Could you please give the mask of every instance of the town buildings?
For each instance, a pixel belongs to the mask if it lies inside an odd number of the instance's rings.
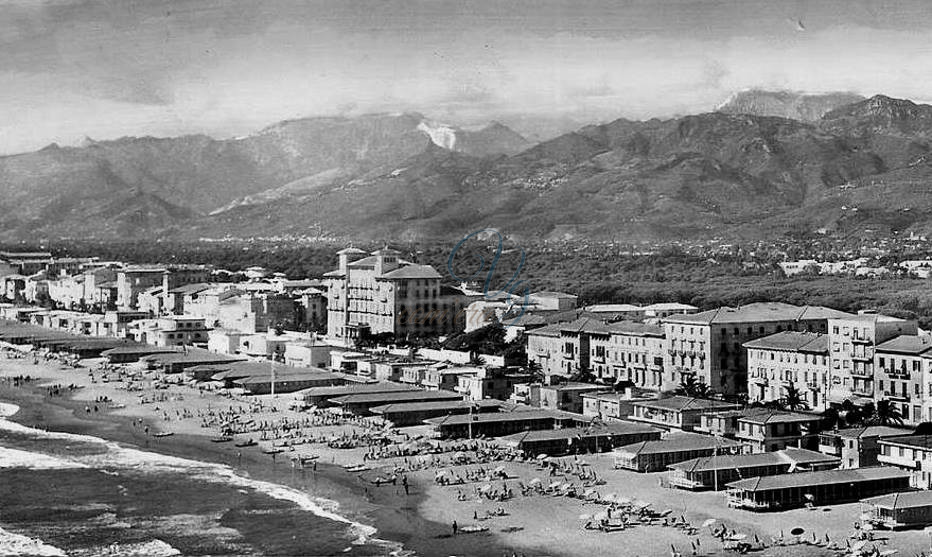
[[[630,417],[631,420],[643,422],[669,430],[673,429],[685,431],[691,431],[701,424],[701,415],[714,412],[738,409],[739,405],[721,401],[681,396],[674,396],[655,400],[637,401],[632,404],[634,412]]]
[[[799,395],[802,402],[811,410],[824,410],[827,406],[827,394],[830,385],[829,336],[823,333],[816,333],[805,331],[784,331],[744,343],[744,347],[747,351],[749,384],[748,385],[748,399],[753,402],[777,401],[785,397],[790,387],[794,388]]]
[[[864,426],[824,431],[820,434],[819,451],[828,455],[840,457],[840,467],[849,469],[874,466],[879,464],[878,457],[881,452],[879,440],[888,437],[904,436],[910,433],[908,430],[886,426]]]

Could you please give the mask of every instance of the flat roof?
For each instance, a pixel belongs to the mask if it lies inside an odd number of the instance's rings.
[[[844,484],[902,478],[910,478],[910,473],[894,467],[872,467],[853,469],[820,471],[758,477],[735,481],[726,485],[730,487],[746,491],[762,491],[801,488],[819,485]]]

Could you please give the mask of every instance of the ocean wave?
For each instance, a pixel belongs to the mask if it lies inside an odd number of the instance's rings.
[[[66,557],[66,553],[62,550],[54,546],[48,544],[37,538],[22,535],[7,531],[0,527],[0,556],[7,557],[27,555],[49,557]]]
[[[303,510],[320,517],[345,524],[354,538],[353,544],[372,543],[396,548],[400,545],[374,537],[377,531],[374,527],[359,523],[337,513],[340,504],[332,500],[313,496],[293,488],[243,476],[227,465],[194,460],[126,447],[99,437],[61,432],[39,430],[5,419],[19,411],[17,406],[0,402],[0,430],[47,439],[52,439],[103,445],[107,451],[97,454],[73,456],[66,460],[52,457],[63,465],[73,464],[77,467],[88,467],[104,471],[108,469],[133,470],[145,473],[159,472],[182,473],[195,476],[199,480],[255,490],[276,499],[292,502]],[[36,457],[47,456],[34,453],[27,453]]]
[[[164,541],[158,539],[154,539],[149,541],[134,543],[112,544],[105,547],[99,547],[84,551],[76,551],[72,552],[72,557],[96,556],[105,555],[109,557],[174,557],[182,554],[182,552]]]
[[[44,454],[8,448],[0,447],[0,469],[9,468],[26,468],[34,470],[46,470],[80,468],[85,468],[88,466],[75,462]]]

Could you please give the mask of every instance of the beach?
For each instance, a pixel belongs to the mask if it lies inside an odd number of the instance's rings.
[[[760,514],[727,508],[722,492],[693,493],[660,486],[663,475],[613,470],[611,454],[570,456],[537,462],[519,461],[490,441],[448,444],[444,453],[416,449],[429,446],[426,427],[405,428],[399,432],[381,432],[370,419],[328,417],[292,409],[295,395],[234,396],[185,384],[167,385],[164,377],[129,366],[121,379],[114,370],[101,374],[98,361],[85,361],[75,368],[53,359],[0,359],[0,398],[9,417],[0,421],[0,460],[5,506],[0,523],[10,548],[33,539],[36,554],[77,553],[117,543],[116,554],[138,554],[373,555],[399,554],[444,555],[717,555],[730,553],[718,532],[724,529],[753,543],[757,555],[834,555],[824,538],[843,550],[862,509],[860,503]],[[877,532],[873,544],[911,554],[929,550],[929,535],[921,531]],[[631,521],[622,531],[609,532],[583,528],[611,507]],[[234,415],[245,431],[219,443],[222,421]],[[631,504],[644,504],[649,512],[631,511]],[[312,437],[321,442],[287,445]],[[806,530],[802,536],[791,536],[794,527]],[[78,527],[89,520],[100,528]],[[235,446],[251,439],[256,446]]]

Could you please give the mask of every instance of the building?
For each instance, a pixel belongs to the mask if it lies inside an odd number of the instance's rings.
[[[762,409],[758,411],[752,411],[737,419],[737,430],[735,434],[735,438],[750,447],[751,452],[770,452],[792,447],[816,450],[818,446],[822,417],[818,415],[795,412],[787,412]]]
[[[581,414],[583,411],[583,394],[596,392],[605,390],[604,386],[585,383],[570,382],[570,383],[551,385],[542,385],[539,391],[540,403],[540,407],[544,409],[555,410],[577,413]]]
[[[749,478],[728,484],[728,506],[756,511],[782,510],[810,504],[814,506],[833,505],[855,501],[865,498],[909,489],[909,474],[892,467],[874,467],[857,469],[820,471]]]
[[[876,466],[879,464],[878,457],[881,451],[879,440],[886,437],[893,437],[911,434],[909,430],[884,426],[865,426],[852,428],[840,429],[820,433],[819,451],[828,455],[839,457],[841,461],[840,467],[846,469]]]
[[[932,337],[911,335],[901,335],[876,345],[874,356],[874,376],[873,380],[875,400],[888,399],[899,411],[904,423],[915,425],[926,420],[932,421],[932,387],[927,387],[932,353]]]
[[[585,427],[590,423],[589,419],[578,415],[542,410],[517,410],[510,412],[489,413],[466,415],[455,415],[426,420],[441,439],[485,437],[499,437],[527,431],[542,430],[550,430],[560,428]]]
[[[516,386],[530,383],[533,377],[529,374],[521,372],[516,368],[497,367],[491,368],[486,367],[481,369],[479,373],[472,375],[461,375],[457,377],[458,382],[455,391],[464,395],[468,400],[477,401],[492,399],[505,400],[511,396]]]
[[[138,298],[140,293],[151,288],[162,286],[166,268],[161,266],[129,265],[117,271],[116,284],[117,295],[116,304],[119,309],[134,310],[138,308]]]
[[[915,528],[924,527],[932,524],[932,491],[910,491],[893,493],[867,499],[862,502],[869,506],[870,523],[874,526],[888,529]]]
[[[491,400],[483,401],[473,401],[452,400],[448,401],[409,402],[401,403],[394,403],[370,408],[372,414],[389,421],[396,427],[420,425],[426,420],[451,415],[457,415],[474,413],[499,412],[503,402]]]
[[[643,422],[666,429],[676,429],[686,431],[691,431],[701,424],[701,418],[702,414],[719,411],[736,410],[738,405],[721,401],[680,396],[666,398],[633,402],[634,413],[630,416],[631,420]]]
[[[207,344],[209,331],[206,327],[202,318],[197,318],[181,316],[174,316],[155,319],[146,319],[132,322],[127,329],[127,336],[138,342],[145,344],[152,344],[159,347]]]
[[[900,335],[916,335],[918,330],[916,322],[869,312],[862,312],[857,315],[829,319],[830,359],[830,391],[827,396],[834,402],[841,402],[846,399],[859,396],[869,399],[876,396],[874,382],[874,350],[877,345]]]
[[[577,306],[577,296],[567,293],[547,291],[528,294],[528,301],[536,310],[553,311],[566,311],[575,310]]]
[[[618,447],[644,441],[660,440],[661,431],[646,425],[629,422],[612,422],[614,423],[584,428],[571,428],[529,431],[515,434],[502,438],[503,443],[519,450],[528,456],[535,457],[541,454],[552,456],[608,452]]]
[[[332,406],[331,400],[350,395],[372,393],[391,393],[419,391],[416,387],[396,383],[384,382],[373,382],[369,383],[353,383],[342,386],[330,387],[321,387],[311,388],[302,393],[304,402],[310,405],[323,407],[328,406]]]
[[[614,467],[628,469],[640,472],[652,472],[663,471],[673,464],[693,459],[715,455],[734,454],[741,451],[741,444],[732,440],[685,432],[674,432],[659,440],[644,441],[620,447],[613,451]]]
[[[905,435],[894,437],[884,437],[879,439],[880,453],[878,457],[878,462],[883,465],[894,466],[909,472],[912,486],[921,489],[932,489],[932,435]]]
[[[51,253],[46,251],[36,252],[22,252],[0,251],[0,261],[13,270],[13,274],[32,275],[40,271],[46,270],[48,265],[52,263],[53,258]]]
[[[717,392],[727,395],[735,395],[747,391],[748,361],[744,343],[784,331],[805,331],[827,333],[829,319],[850,316],[846,313],[818,306],[798,306],[782,303],[755,303],[735,308],[725,307],[696,314],[669,316],[663,320],[667,345],[664,364],[665,386],[672,388],[681,383],[686,375],[691,375]]]
[[[432,267],[400,260],[398,252],[388,249],[378,250],[367,257],[360,249],[348,248],[339,252],[339,268],[326,274],[327,292],[327,331],[329,337],[349,341],[377,335],[386,335],[396,338],[412,336],[436,336],[462,331],[465,326],[465,296],[460,292],[441,285],[441,275]]]
[[[753,402],[765,402],[781,400],[786,396],[788,387],[794,387],[799,394],[801,400],[812,410],[825,410],[827,406],[826,394],[830,387],[829,335],[804,331],[784,331],[744,343],[747,354],[749,380],[748,391],[749,400]]]
[[[372,415],[371,409],[375,407],[399,403],[450,401],[461,401],[462,397],[455,393],[440,391],[411,390],[399,392],[363,393],[352,394],[329,399],[330,404],[338,406],[344,411],[363,416]]]
[[[604,391],[583,393],[581,397],[583,401],[583,415],[597,417],[604,420],[625,419],[633,414],[633,403],[655,400],[656,396],[637,396],[632,388],[628,388],[623,391]]]
[[[724,489],[727,483],[747,478],[836,468],[839,463],[838,459],[821,453],[802,449],[789,448],[774,452],[715,456],[703,457],[673,464],[668,467],[672,472],[669,479],[672,486],[691,490],[711,489],[716,490]]]
[[[662,383],[665,340],[663,328],[655,325],[626,321],[620,321],[592,328],[589,333],[589,359],[590,371],[604,382],[611,383],[626,381],[640,388],[660,390]]]

